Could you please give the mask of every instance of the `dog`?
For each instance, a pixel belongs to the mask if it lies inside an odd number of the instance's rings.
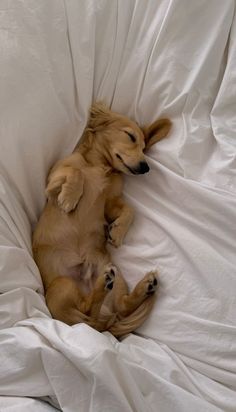
[[[139,127],[137,123],[124,116],[112,111],[103,103],[95,103],[91,108],[88,122],[80,141],[71,155],[57,162],[49,173],[46,190],[47,203],[33,233],[33,254],[40,271],[45,290],[46,302],[52,317],[69,325],[85,322],[99,331],[108,331],[118,337],[133,331],[143,323],[152,309],[158,284],[156,271],[147,273],[130,294],[126,282],[118,268],[113,265],[107,247],[107,241],[115,247],[120,247],[133,220],[133,210],[122,198],[123,175],[139,175],[149,172],[149,167],[143,152],[167,135],[172,124],[169,119],[159,119],[148,127]]]

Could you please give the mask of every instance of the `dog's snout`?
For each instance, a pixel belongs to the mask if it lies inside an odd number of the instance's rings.
[[[139,172],[140,174],[144,174],[148,172],[150,169],[147,163],[148,162],[143,161],[141,163],[140,161],[139,168]]]

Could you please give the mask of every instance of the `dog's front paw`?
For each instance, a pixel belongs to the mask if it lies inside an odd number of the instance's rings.
[[[117,248],[118,247],[122,245],[124,237],[126,233],[126,231],[123,226],[115,221],[110,226],[109,224],[108,233],[108,242]]]
[[[59,195],[58,196],[58,204],[59,208],[65,212],[65,213],[69,213],[73,211],[77,206],[79,202],[80,197],[78,197],[78,194],[75,190],[74,194],[73,192],[68,193],[67,191],[62,189]]]

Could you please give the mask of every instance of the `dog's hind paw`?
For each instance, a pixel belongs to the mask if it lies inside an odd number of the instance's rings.
[[[113,265],[108,265],[104,274],[105,280],[105,289],[107,289],[112,290],[115,278],[117,271],[116,267]]]
[[[152,271],[148,273],[147,274],[145,277],[147,287],[146,291],[146,295],[151,295],[155,293],[159,285],[158,286],[157,273],[158,272]]]

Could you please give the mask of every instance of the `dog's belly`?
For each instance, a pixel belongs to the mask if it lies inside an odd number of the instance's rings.
[[[91,290],[97,277],[101,272],[103,264],[107,263],[107,258],[105,229],[104,206],[105,200],[102,192],[95,202],[88,204],[88,199],[84,199],[85,202],[81,201],[74,212],[67,214],[61,211],[56,205],[50,204],[46,205],[44,214],[41,217],[34,235],[34,254],[39,266],[45,284],[49,284],[57,276],[71,276],[85,293]]]
[[[75,225],[70,221],[71,226],[68,232],[68,237],[64,244],[66,255],[68,250],[68,259],[63,259],[65,275],[70,276],[75,280],[77,284],[84,293],[87,293],[91,291],[98,276],[102,272],[103,268],[109,261],[109,255],[106,249],[106,244],[105,219],[99,219],[98,221],[94,221],[91,217],[87,223],[82,219],[78,218]],[[71,251],[74,259],[70,260]]]
[[[68,268],[67,271],[66,275],[72,277],[81,291],[82,291],[86,294],[90,292],[93,288],[95,282],[98,275],[96,265],[90,263],[84,262],[86,263],[79,264],[75,266]]]

